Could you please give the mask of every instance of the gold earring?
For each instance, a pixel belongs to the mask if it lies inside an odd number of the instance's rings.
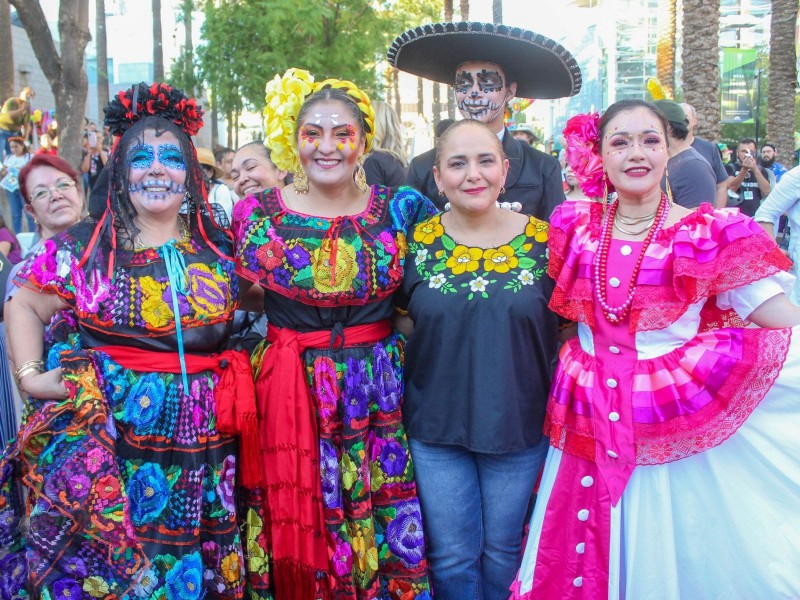
[[[444,190],[439,190],[438,195],[440,197],[445,197],[445,193]]]
[[[499,194],[502,195],[506,193],[506,188],[503,186],[502,185]]]
[[[603,212],[605,212],[607,207],[608,201],[608,182],[607,173],[603,172],[603,195],[602,199],[603,207]]]
[[[671,188],[669,181],[669,177],[668,170],[666,168],[665,173],[666,193],[669,200],[670,205],[674,204]]]
[[[363,161],[360,157],[358,161],[358,166],[354,177],[354,181],[356,186],[360,192],[365,192],[369,187],[366,180],[366,176],[365,171],[363,165]]]
[[[301,166],[298,171],[294,173],[294,183],[295,191],[301,194],[306,194],[309,189],[309,184],[307,176],[303,168]]]

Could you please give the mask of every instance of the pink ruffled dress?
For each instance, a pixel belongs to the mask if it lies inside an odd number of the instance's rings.
[[[709,204],[655,235],[643,258],[631,311],[625,321],[612,325],[603,315],[593,293],[594,260],[602,227],[602,207],[598,203],[566,202],[552,214],[550,232],[550,273],[557,283],[550,306],[560,314],[579,322],[579,336],[563,346],[548,405],[545,431],[552,437],[521,569],[512,587],[513,599],[599,598],[670,599],[674,598],[800,598],[800,328],[774,330],[746,327],[743,320],[760,304],[790,287],[793,279],[784,272],[790,264],[756,222],[732,209],[713,209]],[[623,303],[642,242],[611,240],[605,284],[610,305]]]

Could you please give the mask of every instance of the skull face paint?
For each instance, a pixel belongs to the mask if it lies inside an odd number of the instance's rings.
[[[500,66],[489,62],[468,62],[461,65],[457,68],[454,86],[458,108],[463,117],[482,121],[494,129],[499,130],[501,126],[506,102],[512,97],[516,89],[516,83],[508,85],[504,71]]]
[[[172,132],[161,132],[158,136],[153,129],[145,129],[141,138],[132,144],[126,155],[129,167],[128,180],[128,193],[137,213],[152,213],[171,212],[179,207],[186,191],[187,164],[178,140]]]

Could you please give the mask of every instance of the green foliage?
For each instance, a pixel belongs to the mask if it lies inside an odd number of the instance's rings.
[[[378,92],[376,67],[383,58],[393,37],[408,27],[438,19],[439,3],[434,0],[302,0],[204,0],[205,21],[197,50],[197,71],[207,87],[215,91],[212,100],[222,112],[239,111],[243,108],[260,109],[264,102],[264,89],[267,82],[290,67],[306,68],[319,80],[330,77],[352,80],[370,94]],[[178,71],[174,71],[176,78],[183,75]]]

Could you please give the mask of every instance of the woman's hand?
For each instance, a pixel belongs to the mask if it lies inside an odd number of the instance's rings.
[[[43,373],[32,373],[24,376],[19,382],[20,389],[31,397],[41,399],[66,399],[68,396],[68,392],[64,384],[62,374],[62,370],[60,367]]]

